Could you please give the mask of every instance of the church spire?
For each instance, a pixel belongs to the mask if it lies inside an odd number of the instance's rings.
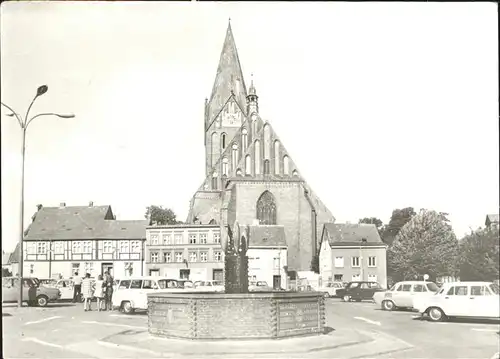
[[[247,112],[249,116],[253,113],[258,113],[258,98],[254,84],[253,77],[253,72],[251,75],[251,83],[249,88],[249,92],[247,98]]]
[[[221,54],[213,87],[211,96],[208,105],[207,121],[210,124],[233,93],[236,100],[242,109],[245,109],[247,92],[238,55],[232,30],[230,19],[229,21],[227,31]]]

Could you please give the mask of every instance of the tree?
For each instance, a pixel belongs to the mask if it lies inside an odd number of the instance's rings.
[[[444,215],[435,211],[422,209],[419,214],[413,216],[408,223],[402,227],[388,251],[388,262],[390,263],[391,275],[395,280],[408,280],[415,279],[427,273],[432,281],[441,276],[455,276],[458,271],[458,263],[459,245],[451,226],[447,221]]]
[[[405,207],[407,208],[393,210],[391,218],[389,222],[383,230],[383,234],[382,239],[386,244],[391,245],[401,229],[410,221],[412,217],[416,215],[415,211],[414,211],[413,207]]]
[[[460,279],[466,281],[493,281],[499,277],[499,232],[498,228],[484,229],[481,228],[465,236],[460,242]]]
[[[358,223],[361,224],[363,223],[368,224],[374,224],[376,227],[379,233],[381,240],[383,237],[383,231],[384,227],[383,226],[383,222],[379,219],[375,217],[366,217],[361,219],[360,219]]]
[[[152,205],[146,208],[145,218],[149,220],[149,225],[171,225],[183,223],[181,221],[177,221],[175,212],[168,208],[163,208],[162,206]]]

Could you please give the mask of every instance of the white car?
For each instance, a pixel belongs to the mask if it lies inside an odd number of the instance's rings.
[[[434,282],[422,281],[404,281],[402,282],[398,282],[387,291],[381,292],[376,292],[373,297],[373,301],[384,310],[391,311],[400,308],[414,308],[414,301],[419,300],[419,298],[424,298],[435,295],[439,288]]]
[[[336,297],[337,295],[336,293],[337,289],[345,288],[342,282],[329,282],[331,283],[326,283],[324,286],[319,288],[318,291],[323,292],[325,297]]]
[[[221,281],[212,280],[209,280],[205,281],[199,281],[195,282],[193,288],[195,291],[206,292],[224,292],[224,283]]]
[[[500,305],[499,286],[490,282],[445,282],[436,295],[416,301],[415,308],[424,316],[428,316],[431,321],[442,321],[452,317],[472,317],[477,318],[500,319]]]
[[[178,287],[177,280],[163,277],[154,276],[152,277],[131,277],[133,278],[120,279],[113,294],[112,301],[113,307],[117,308],[127,314],[131,314],[137,309],[144,310],[148,310],[147,295],[149,293],[161,293],[182,292],[185,290]]]

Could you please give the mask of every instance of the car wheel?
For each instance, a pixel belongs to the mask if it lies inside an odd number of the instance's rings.
[[[41,307],[43,307],[47,306],[48,302],[48,297],[45,296],[45,295],[41,295],[37,297],[37,305]]]
[[[445,315],[443,311],[439,308],[435,307],[433,307],[428,310],[428,314],[430,319],[435,322],[439,322],[444,320],[445,319]]]
[[[389,300],[384,300],[382,303],[382,309],[387,311],[391,311],[395,309],[395,306],[393,302]]]
[[[128,301],[126,301],[122,303],[122,309],[124,313],[128,314],[132,314],[134,311],[134,310],[130,302]]]
[[[351,299],[352,298],[348,295],[344,295],[343,298],[344,302],[349,302]]]

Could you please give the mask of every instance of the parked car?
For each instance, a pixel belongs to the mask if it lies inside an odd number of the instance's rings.
[[[415,300],[414,307],[423,316],[428,316],[431,321],[443,321],[449,318],[458,317],[466,317],[496,319],[500,319],[500,304],[499,286],[490,282],[449,282],[444,284],[435,295]]]
[[[336,295],[341,298],[346,302],[348,302],[352,300],[357,301],[372,299],[375,292],[385,291],[384,290],[379,283],[370,281],[352,281],[347,284],[345,288],[340,288],[336,290]]]
[[[269,292],[274,290],[272,286],[271,288],[267,283],[266,281],[252,281],[251,283],[250,281],[248,288],[250,292]]]
[[[191,280],[179,280],[177,281],[180,288],[184,288],[186,289],[193,288],[194,284]]]
[[[143,310],[147,310],[147,293],[174,292],[181,292],[185,290],[178,286],[177,280],[156,276],[150,277],[131,277],[119,280],[116,291],[114,291],[112,299],[112,305],[127,314],[131,313],[138,309]]]
[[[388,290],[383,292],[378,292],[374,293],[373,298],[376,304],[384,310],[391,311],[400,308],[413,308],[415,299],[422,297],[426,297],[431,295],[435,295],[439,288],[434,282],[418,281],[404,281],[397,283]]]
[[[40,285],[40,281],[36,278],[22,278],[23,292],[23,302],[27,302],[29,306],[33,306],[37,305],[44,308],[50,302],[56,301],[61,297],[61,293],[58,289]],[[4,277],[2,280],[2,303],[17,302],[19,298],[20,290],[18,277]]]
[[[39,278],[40,285],[42,285],[48,287],[55,287],[56,283],[57,283],[57,279],[43,278]]]
[[[224,283],[221,281],[212,280],[208,280],[206,281],[198,281],[194,283],[194,287],[192,288],[196,291],[207,292],[224,292]]]
[[[323,292],[325,297],[337,297],[337,290],[340,289],[344,288],[344,284],[341,282],[329,282],[331,283],[326,283],[324,286],[319,288],[318,291]]]

